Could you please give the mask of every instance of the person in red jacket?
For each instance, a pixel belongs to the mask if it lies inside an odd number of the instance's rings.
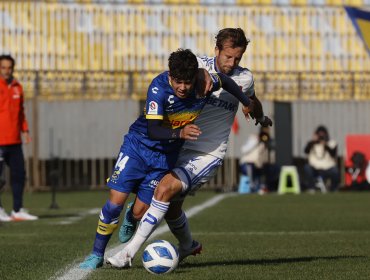
[[[0,202],[0,221],[36,220],[39,217],[29,214],[23,207],[23,194],[25,182],[25,166],[22,148],[22,133],[25,143],[29,143],[31,139],[29,134],[27,121],[25,116],[23,102],[24,98],[22,85],[13,77],[15,62],[14,58],[9,55],[0,55],[0,189],[5,183],[2,176],[5,163],[10,167],[10,173],[13,198],[13,208],[10,217],[5,211]]]

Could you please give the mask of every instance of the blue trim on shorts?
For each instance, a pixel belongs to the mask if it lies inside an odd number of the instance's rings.
[[[188,189],[190,189],[192,184],[191,178],[190,177],[186,169],[182,167],[176,167],[179,169],[184,173],[187,178],[188,182]]]
[[[220,162],[222,162],[222,160],[218,158],[217,157],[215,161],[211,163],[202,170],[198,175],[194,177],[193,182],[194,185],[196,185],[202,177],[203,177],[209,174],[215,167],[220,165]]]

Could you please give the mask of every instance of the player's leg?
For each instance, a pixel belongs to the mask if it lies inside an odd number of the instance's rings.
[[[169,227],[179,242],[179,249],[180,261],[190,255],[195,255],[200,253],[202,249],[202,244],[199,242],[193,239],[187,218],[182,208],[183,201],[186,195],[195,191],[201,187],[201,185],[209,181],[216,173],[218,168],[222,163],[222,159],[215,157],[211,155],[191,150],[183,150],[178,159],[177,166],[173,171],[177,176],[181,182],[182,186],[182,193],[171,200],[170,208],[165,218]]]
[[[121,225],[119,232],[119,239],[121,243],[125,243],[127,242],[131,239],[135,232],[138,223],[141,219],[144,214],[148,209],[149,208],[149,204],[147,204],[142,201],[137,197],[136,196],[135,202],[130,202],[127,207],[124,217],[124,219]]]
[[[201,181],[207,181],[215,175],[207,169],[210,166],[216,167],[222,163],[216,158],[205,153],[204,156],[197,151],[187,150],[183,150],[177,161],[176,165],[181,167],[177,175],[180,176],[181,182],[183,186],[183,190],[187,190],[188,186],[193,185],[191,180],[195,181],[201,179]],[[136,229],[137,221],[140,221],[145,212],[149,208],[149,204],[145,204],[141,201],[135,201],[133,209],[131,202],[128,206],[120,230],[119,239],[123,244],[130,240]],[[172,230],[182,246],[187,248],[193,244],[191,239],[189,243],[185,241],[190,239],[188,237],[182,238],[183,234],[180,230],[177,237],[176,235],[179,219],[183,215],[185,216],[181,208],[183,198],[173,205],[181,205],[176,207],[179,211],[175,210],[175,206],[172,206],[172,202],[170,208],[174,208],[168,214],[173,217],[168,220],[174,221],[168,226],[174,225]],[[195,170],[200,170],[198,171],[193,171],[194,163],[201,166],[196,166]],[[200,171],[206,175],[200,176]],[[218,163],[215,166],[214,162],[216,159]],[[181,219],[187,223],[187,219]],[[188,230],[190,237],[191,238],[190,230]],[[183,227],[184,230],[187,229]],[[167,222],[167,215],[166,220]]]
[[[141,157],[135,152],[142,150],[133,144],[130,138],[125,137],[125,141],[121,148],[114,170],[106,185],[111,189],[109,199],[102,208],[99,218],[92,254],[80,265],[80,268],[89,269],[95,269],[103,265],[105,249],[113,233],[116,229],[118,227],[119,217],[125,203],[129,195],[138,183],[139,185],[147,172],[146,167],[142,162]]]
[[[108,263],[115,267],[131,267],[131,260],[136,254],[142,245],[161,222],[166,214],[171,200],[177,193],[181,192],[182,188],[181,183],[174,173],[169,173],[162,179],[156,188],[149,208],[143,216],[135,234],[124,250],[118,253],[114,256],[108,259]]]
[[[98,268],[102,266],[104,261],[104,255],[106,247],[113,233],[118,226],[119,218],[121,212],[123,208],[124,203],[129,195],[128,193],[122,193],[112,189],[110,191],[110,198],[106,202],[102,208],[100,214],[94,242],[93,249],[92,253],[80,264],[80,268],[87,269],[94,269]]]
[[[145,212],[148,210],[153,195],[153,191],[156,187],[158,183],[163,177],[167,172],[167,168],[170,166],[167,166],[168,162],[175,161],[177,154],[176,155],[165,158],[166,164],[162,164],[158,170],[163,170],[163,172],[159,171],[152,172],[146,177],[137,190],[137,197],[134,204],[129,204],[124,217],[124,220],[121,226],[119,234],[119,240],[123,243],[128,242],[132,237],[136,229],[137,222],[140,221]],[[153,156],[152,158],[157,159],[157,156]]]
[[[178,151],[174,151],[171,153],[164,153],[154,150],[148,150],[145,155],[149,168],[146,176],[137,189],[137,197],[143,202],[150,206],[142,218],[134,236],[123,250],[119,252],[111,258],[108,258],[108,263],[115,267],[131,267],[131,260],[135,255],[141,246],[163,219],[168,209],[170,199],[177,193],[181,191],[181,185],[178,181],[175,174],[166,173],[174,167],[178,156]]]
[[[143,216],[137,231],[133,239],[129,244],[127,249],[131,256],[134,256],[140,247],[143,242],[147,239],[154,230],[161,222],[166,214],[169,207],[170,201],[177,193],[181,192],[182,188],[181,182],[175,174],[171,172],[162,179],[159,184],[155,190],[153,199],[147,212]]]
[[[168,225],[171,231],[179,242],[179,247],[178,249],[180,262],[189,255],[193,255],[200,254],[202,250],[202,244],[199,242],[193,239],[190,228],[188,220],[185,213],[182,209],[183,200],[179,200],[175,201],[171,201],[169,209],[165,218]]]

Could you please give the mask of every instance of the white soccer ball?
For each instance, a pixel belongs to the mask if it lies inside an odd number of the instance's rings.
[[[142,257],[142,261],[143,265],[147,271],[153,274],[161,274],[168,273],[172,271],[177,267],[179,260],[179,254],[175,246],[169,242],[164,240],[157,240],[147,246],[144,251]]]

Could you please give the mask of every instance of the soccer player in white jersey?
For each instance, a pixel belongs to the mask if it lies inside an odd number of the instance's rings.
[[[185,213],[182,209],[183,200],[187,194],[196,190],[204,183],[210,180],[216,172],[218,166],[222,164],[226,151],[231,127],[238,109],[238,100],[222,89],[213,93],[195,123],[202,129],[202,133],[195,142],[186,141],[181,151],[175,168],[163,178],[156,188],[150,207],[143,216],[137,231],[133,238],[122,251],[107,260],[111,265],[117,267],[131,267],[131,260],[145,241],[165,217],[169,227],[179,242],[180,261],[188,256],[200,253],[202,247],[201,243],[193,240]],[[227,28],[220,31],[216,36],[215,57],[204,57],[198,58],[199,67],[204,68],[211,72],[221,72],[230,76],[253,101],[254,105],[252,116],[261,126],[272,126],[272,121],[263,114],[262,105],[255,95],[253,76],[248,69],[238,66],[249,42],[241,28]],[[124,222],[120,231],[120,240],[124,242],[129,240],[135,224],[135,219],[139,220],[142,212],[146,210],[146,206],[135,203],[133,210],[126,213]]]

